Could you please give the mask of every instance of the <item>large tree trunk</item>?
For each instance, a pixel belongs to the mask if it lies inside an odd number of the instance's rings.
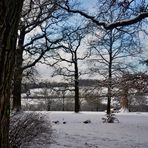
[[[16,45],[17,33],[20,15],[22,9],[23,1],[24,0],[1,0],[0,3],[0,148],[8,148],[9,146],[9,126],[10,106],[10,94],[11,82],[13,75],[14,66],[15,60],[15,55]]]
[[[18,42],[18,46],[16,52],[15,70],[14,75],[13,95],[13,110],[20,111],[21,109],[21,91],[22,77],[23,71],[22,67],[23,59],[23,52],[24,48],[23,48],[25,36],[25,31],[23,28],[20,32],[19,40]]]
[[[13,89],[13,110],[18,111],[22,110],[21,109],[21,91],[22,77],[22,70],[18,67],[19,68],[15,68],[14,78]]]

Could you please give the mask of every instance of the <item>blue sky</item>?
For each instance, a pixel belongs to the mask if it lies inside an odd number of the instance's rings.
[[[52,69],[51,68],[44,65],[37,64],[39,65],[37,66],[42,78],[45,79],[47,79],[52,80],[49,78],[51,73],[52,73]],[[93,9],[95,6],[95,2],[98,0],[81,0],[79,1],[83,4],[79,7],[81,7],[85,9],[90,11],[88,12],[95,12],[95,9]],[[145,45],[146,48],[144,50],[144,54],[145,58],[148,57],[148,47],[147,49],[148,45],[148,41],[147,43],[148,37],[144,38],[146,39],[143,38]],[[77,18],[76,16],[75,18],[71,19],[73,21],[69,23],[71,24],[72,23],[77,23],[77,26],[80,22],[78,20],[80,19],[81,22],[81,18],[82,17]],[[139,68],[139,69],[143,69],[144,67],[144,70],[148,70],[148,67],[140,65]],[[145,1],[148,2],[148,0]]]

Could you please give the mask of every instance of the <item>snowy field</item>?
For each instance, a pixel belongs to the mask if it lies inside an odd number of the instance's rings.
[[[118,119],[119,119],[120,123],[102,123],[101,117],[102,118],[103,117],[105,113],[101,112],[83,112],[76,114],[72,112],[45,112],[42,114],[46,114],[48,120],[49,119],[50,120],[52,124],[52,128],[54,129],[53,134],[53,142],[50,146],[48,145],[44,145],[43,148],[98,148],[148,148],[148,113],[118,113],[116,114]],[[91,123],[86,124],[82,122],[86,121],[90,119]],[[41,148],[41,146],[34,146],[36,147]],[[60,121],[58,122],[55,121]]]

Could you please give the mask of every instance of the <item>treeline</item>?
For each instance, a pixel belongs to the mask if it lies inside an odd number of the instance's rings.
[[[45,81],[47,82],[32,83],[23,83],[22,86],[22,93],[24,93],[31,89],[40,88],[47,88],[62,87],[73,87],[74,85],[73,83],[61,82],[51,82]],[[102,84],[102,82],[96,79],[80,79],[79,82],[79,86],[81,87],[85,87],[98,86],[101,82]]]
[[[119,88],[119,89],[124,86],[125,87],[136,89],[139,93],[147,93],[148,91],[148,74],[144,73],[136,73],[134,74],[125,74],[121,77],[116,78],[112,79],[112,82],[115,88]],[[63,87],[67,88],[70,87],[74,87],[74,83],[70,82],[55,82],[45,81],[43,82],[25,83],[22,84],[22,93],[24,93],[31,89],[40,88],[48,88]],[[108,85],[108,80],[89,79],[80,79],[79,82],[79,86],[82,87],[107,87]]]

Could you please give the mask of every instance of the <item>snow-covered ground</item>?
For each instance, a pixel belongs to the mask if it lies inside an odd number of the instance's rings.
[[[47,147],[54,148],[148,148],[148,113],[117,113],[116,115],[120,122],[121,123],[102,123],[101,117],[102,118],[103,117],[105,113],[101,112],[86,112],[76,113],[78,114],[71,112],[45,112],[42,114],[46,114],[47,118],[47,120],[50,120],[52,124],[53,132],[53,137],[54,141],[53,142],[50,146],[48,145],[44,145],[43,148],[49,148]],[[91,123],[86,124],[82,122],[86,121],[90,119]],[[57,124],[56,121],[60,121]]]

